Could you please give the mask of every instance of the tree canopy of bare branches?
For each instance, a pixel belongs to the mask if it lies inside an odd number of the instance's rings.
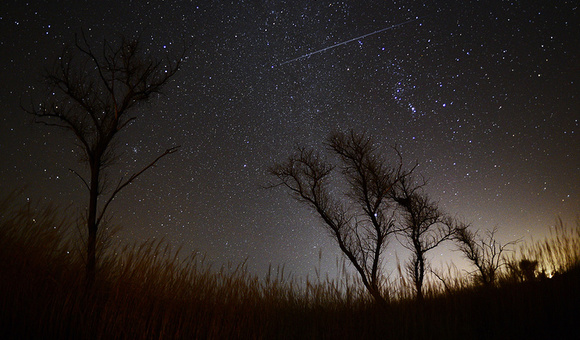
[[[496,282],[498,273],[501,268],[506,265],[505,253],[519,241],[511,241],[504,244],[500,243],[496,238],[497,228],[487,231],[484,236],[480,236],[478,231],[472,231],[465,225],[456,228],[454,238],[456,241],[459,249],[468,260],[476,267],[476,271],[472,274],[483,286],[493,286]]]
[[[334,133],[327,140],[328,151],[338,157],[340,166],[334,165],[312,150],[300,148],[284,162],[275,164],[269,171],[279,180],[274,186],[284,185],[297,200],[312,208],[322,220],[326,229],[337,243],[341,251],[356,270],[364,285],[375,300],[382,304],[387,304],[380,285],[382,255],[395,229],[395,217],[396,205],[392,198],[391,193],[396,183],[408,176],[414,170],[404,171],[401,155],[391,164],[371,137],[351,131],[347,133]],[[335,184],[331,180],[334,172],[339,172],[348,186],[348,191],[342,194],[335,194]]]
[[[418,184],[414,182],[412,176],[407,176],[399,180],[392,192],[393,198],[399,205],[402,211],[397,234],[402,236],[401,244],[406,248],[411,251],[412,256],[407,265],[407,270],[410,275],[416,290],[416,295],[419,300],[423,300],[423,292],[422,288],[428,263],[426,257],[426,253],[440,245],[444,241],[450,239],[454,232],[453,221],[440,210],[436,202],[432,201],[422,190],[424,183]]]
[[[100,199],[104,193],[106,168],[118,159],[116,143],[118,134],[126,128],[130,122],[136,119],[137,105],[148,100],[162,89],[175,74],[181,65],[182,55],[171,56],[175,59],[157,59],[142,50],[138,40],[128,40],[123,38],[116,44],[104,41],[101,48],[95,49],[84,33],[80,38],[76,36],[74,46],[67,48],[58,59],[53,68],[46,71],[45,78],[49,88],[47,99],[24,110],[34,116],[36,122],[46,125],[61,128],[73,135],[77,144],[83,153],[83,163],[87,164],[90,171],[87,177],[83,177],[78,172],[71,170],[81,179],[88,190],[89,198],[87,217],[88,240],[87,245],[87,277],[90,283],[94,279],[96,263],[95,247],[97,232],[109,205],[118,193],[148,169],[152,167],[162,158],[177,151],[178,147],[169,148],[146,166],[127,178],[121,178],[106,198]]]

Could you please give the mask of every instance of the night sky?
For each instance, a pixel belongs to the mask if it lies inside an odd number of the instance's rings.
[[[69,168],[85,173],[72,137],[60,129],[31,124],[31,118],[20,109],[19,103],[41,102],[46,94],[41,74],[82,29],[98,45],[104,39],[140,36],[144,47],[155,53],[179,54],[184,45],[189,46],[183,66],[159,97],[138,108],[138,118],[120,137],[121,161],[111,169],[111,178],[136,171],[172,145],[181,145],[181,151],[165,158],[119,195],[111,208],[115,223],[125,227],[119,237],[126,241],[162,238],[188,252],[199,251],[215,266],[247,259],[249,270],[262,275],[270,263],[303,278],[317,267],[333,275],[338,251],[314,214],[279,189],[263,189],[274,180],[266,171],[274,162],[284,160],[297,144],[319,148],[331,130],[366,131],[386,148],[397,145],[407,163],[420,162],[416,171],[429,179],[427,191],[445,211],[483,230],[497,226],[502,240],[538,238],[547,234],[557,215],[571,226],[580,212],[580,9],[577,1],[197,1],[40,1],[3,0],[0,7],[0,193],[25,188],[19,200],[54,203],[80,215],[87,200],[87,190]],[[459,254],[443,247],[428,254],[435,264],[452,262]],[[403,262],[406,257],[393,240],[385,255],[388,266],[393,267],[395,251]]]

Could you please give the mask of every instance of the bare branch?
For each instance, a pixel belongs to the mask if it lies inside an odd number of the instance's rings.
[[[90,191],[90,187],[86,180],[79,174],[74,170],[69,168],[69,171],[73,173],[85,184],[86,188]]]
[[[138,172],[132,175],[125,181],[120,180],[116,188],[112,193],[109,198],[104,205],[98,218],[96,224],[98,226],[104,215],[109,205],[113,200],[118,193],[125,187],[130,184],[139,176],[147,170],[152,167],[154,167],[157,162],[162,158],[170,154],[177,152],[181,146],[176,146],[166,150],[161,154],[154,160],[149,164],[143,168]]]

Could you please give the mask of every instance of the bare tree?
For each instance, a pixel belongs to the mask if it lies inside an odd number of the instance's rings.
[[[395,165],[391,165],[370,137],[362,134],[351,133],[334,133],[328,139],[327,144],[328,150],[339,158],[341,173],[350,190],[342,194],[337,194],[335,190],[340,186],[331,187],[331,178],[337,167],[322,159],[320,154],[301,148],[285,162],[276,164],[269,171],[280,181],[273,186],[283,185],[288,188],[297,200],[312,208],[320,216],[327,230],[337,243],[342,252],[358,273],[365,287],[377,302],[386,306],[386,300],[382,293],[380,284],[381,272],[381,257],[395,229],[394,216],[396,205],[392,200],[390,194],[395,184],[414,170],[403,171],[400,154]]]
[[[418,300],[423,300],[423,285],[428,262],[427,263],[426,253],[440,245],[444,241],[450,239],[453,234],[453,225],[452,220],[441,211],[435,202],[430,199],[422,190],[425,182],[418,184],[409,176],[400,179],[392,193],[394,199],[400,206],[402,211],[402,215],[397,234],[402,236],[401,244],[413,254],[407,265],[407,269],[415,286],[416,294]]]
[[[500,243],[496,238],[497,228],[487,231],[484,236],[479,236],[478,231],[472,232],[466,224],[456,228],[454,238],[456,241],[459,249],[468,260],[476,267],[476,271],[472,274],[476,279],[480,283],[485,286],[493,286],[497,279],[497,275],[502,267],[506,265],[505,252],[511,250],[510,247],[514,246],[518,241],[511,241],[504,244]]]
[[[81,179],[88,190],[89,196],[87,218],[86,222],[88,231],[86,272],[89,284],[94,280],[96,265],[96,247],[97,233],[108,207],[119,192],[162,158],[177,151],[178,147],[170,147],[147,165],[127,178],[120,178],[115,186],[105,198],[101,198],[105,190],[105,170],[118,159],[117,137],[136,117],[133,112],[137,110],[137,104],[148,101],[153,95],[161,90],[175,74],[180,66],[183,55],[176,56],[174,60],[157,59],[140,49],[138,40],[121,39],[116,45],[105,40],[100,51],[95,51],[83,33],[81,38],[75,37],[75,46],[67,48],[52,69],[46,72],[45,78],[49,88],[48,100],[24,110],[35,116],[37,122],[45,125],[58,127],[70,132],[83,154],[82,162],[89,166],[88,178],[82,177],[78,172],[71,170]]]

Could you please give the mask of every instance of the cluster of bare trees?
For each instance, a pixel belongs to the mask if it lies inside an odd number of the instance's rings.
[[[405,171],[401,155],[398,151],[396,162],[392,165],[383,152],[371,137],[351,131],[347,133],[336,132],[329,137],[326,144],[328,151],[339,159],[338,167],[326,159],[319,153],[301,148],[285,162],[274,165],[269,171],[279,180],[273,186],[282,185],[289,189],[295,198],[312,208],[321,217],[325,227],[337,243],[340,249],[358,273],[364,285],[376,301],[382,304],[386,303],[381,284],[382,255],[395,234],[403,238],[402,243],[413,252],[413,257],[407,265],[416,288],[417,296],[422,299],[422,290],[427,262],[425,254],[445,240],[451,237],[453,228],[451,222],[426,195],[422,190],[422,184],[417,184],[413,176],[414,166]],[[333,182],[335,171],[341,174],[347,187],[346,192],[339,194],[332,191],[338,186]]]
[[[326,142],[326,151],[335,157],[333,162],[324,158],[323,154],[310,149],[300,148],[285,161],[270,167],[270,173],[278,179],[270,187],[285,186],[295,198],[309,207],[319,215],[324,226],[360,277],[362,282],[374,299],[381,304],[386,304],[381,273],[382,264],[385,260],[383,255],[390,241],[395,238],[412,253],[406,265],[407,272],[413,283],[418,300],[423,300],[423,286],[429,265],[426,253],[448,240],[456,241],[459,249],[475,266],[479,272],[478,276],[483,284],[493,284],[497,272],[504,262],[503,253],[511,243],[503,245],[496,242],[493,231],[486,239],[478,238],[477,232],[473,232],[464,225],[460,225],[440,208],[424,191],[425,181],[414,173],[416,165],[405,170],[401,154],[395,149],[395,162],[390,162],[385,153],[370,136],[352,131],[332,133]],[[346,188],[344,192],[337,192],[340,187]],[[337,183],[339,175],[344,181]]]
[[[410,175],[411,171],[404,171],[402,161],[395,166],[391,166],[369,138],[363,135],[338,133],[330,136],[327,145],[330,151],[337,155],[341,161],[340,171],[351,189],[345,195],[346,200],[332,193],[331,181],[335,166],[323,159],[321,155],[312,150],[300,149],[285,162],[274,165],[270,170],[280,181],[274,185],[283,185],[291,191],[295,198],[309,206],[318,213],[328,231],[336,241],[340,249],[358,273],[364,285],[377,302],[386,304],[380,285],[382,254],[397,226],[394,217],[395,207],[391,198],[394,187],[400,178]]]

